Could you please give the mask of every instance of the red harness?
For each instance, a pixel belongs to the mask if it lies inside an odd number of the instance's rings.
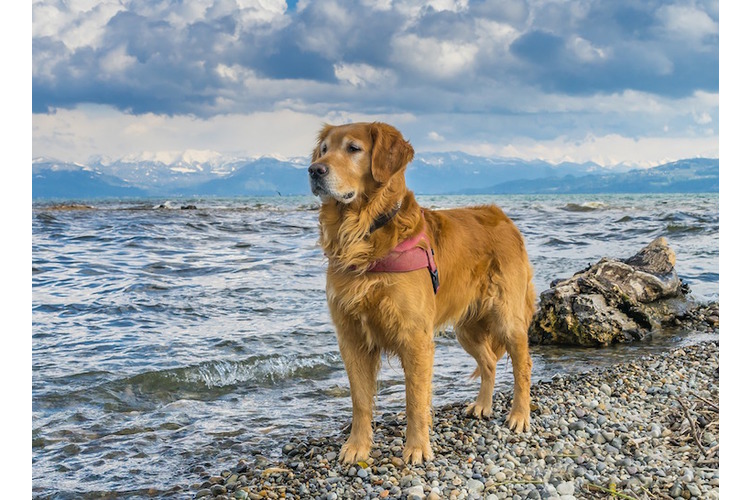
[[[439,286],[438,271],[434,258],[434,252],[424,230],[417,235],[398,244],[391,252],[381,259],[371,263],[367,270],[369,272],[407,272],[427,268],[430,272],[434,293],[437,293]],[[427,249],[417,246],[422,240],[426,243]]]

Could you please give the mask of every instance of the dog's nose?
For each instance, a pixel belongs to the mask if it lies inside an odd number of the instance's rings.
[[[326,176],[329,171],[328,166],[322,163],[313,163],[308,169],[310,177],[315,178],[321,178]]]

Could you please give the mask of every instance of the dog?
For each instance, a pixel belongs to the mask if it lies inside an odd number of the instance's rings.
[[[406,185],[404,171],[415,154],[412,146],[395,127],[377,122],[322,127],[308,169],[311,192],[322,200],[319,214],[320,244],[328,260],[326,295],[341,354],[350,383],[352,406],[351,432],[339,455],[339,462],[354,463],[368,458],[373,442],[372,417],[381,353],[397,355],[405,374],[407,427],[403,458],[406,463],[418,464],[434,458],[430,443],[432,379],[434,350],[433,331],[444,325],[453,325],[461,345],[478,363],[472,377],[482,377],[478,397],[466,410],[469,415],[485,419],[491,415],[496,363],[507,352],[511,358],[514,378],[513,403],[506,423],[513,431],[524,432],[530,429],[530,384],[532,364],[528,349],[528,329],[536,304],[530,265],[522,235],[510,219],[495,205],[443,210],[422,209]],[[392,269],[388,267],[408,253],[417,266]]]

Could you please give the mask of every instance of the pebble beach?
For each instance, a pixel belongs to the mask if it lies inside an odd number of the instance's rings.
[[[435,460],[418,466],[404,464],[402,458],[406,422],[405,413],[376,414],[374,424],[374,447],[368,460],[351,466],[337,463],[338,451],[348,435],[347,428],[332,436],[294,437],[281,445],[282,459],[270,461],[260,456],[241,458],[232,470],[206,471],[203,481],[191,485],[189,492],[181,492],[188,498],[249,499],[305,498],[330,500],[347,498],[462,499],[514,499],[557,498],[567,500],[592,498],[652,499],[657,498],[712,499],[719,498],[719,340],[711,340],[581,374],[557,376],[532,385],[532,432],[515,434],[503,425],[511,404],[510,395],[496,391],[492,418],[480,420],[463,415],[466,402],[435,408],[431,438]]]

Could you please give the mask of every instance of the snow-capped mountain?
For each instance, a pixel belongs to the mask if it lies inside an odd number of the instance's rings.
[[[213,151],[190,150],[182,152],[143,153],[116,159],[96,157],[84,164],[62,162],[47,158],[37,158],[32,161],[33,182],[32,186],[33,198],[66,197],[91,198],[107,196],[216,196],[299,195],[310,194],[307,174],[308,158],[285,158],[277,156],[243,157],[226,156]],[[529,161],[511,158],[486,158],[459,152],[418,154],[406,170],[407,185],[417,194],[524,192],[618,192],[625,187],[632,192],[657,189],[672,191],[676,189],[718,189],[718,159],[680,160],[663,172],[658,167],[634,169],[624,166],[604,168],[594,163],[566,163],[555,165],[541,160]],[[702,168],[677,168],[691,161]]]

